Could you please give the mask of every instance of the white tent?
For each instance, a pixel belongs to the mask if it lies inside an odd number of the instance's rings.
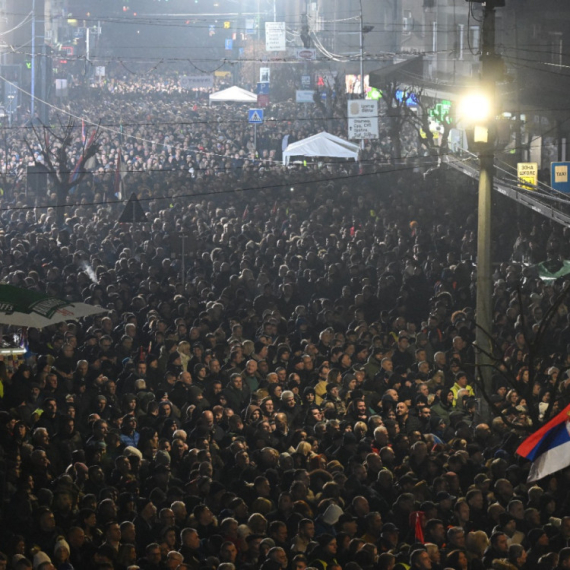
[[[257,95],[246,90],[236,86],[231,87],[210,95],[209,98],[210,103],[215,102],[232,102],[257,104]]]
[[[317,134],[289,145],[283,153],[283,164],[288,165],[291,156],[320,157],[351,158],[358,159],[359,151],[359,146],[355,144],[325,132]]]

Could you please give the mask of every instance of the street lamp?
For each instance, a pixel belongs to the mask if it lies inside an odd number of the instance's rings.
[[[465,122],[474,124],[481,123],[488,121],[491,115],[492,106],[490,97],[482,91],[477,91],[468,93],[467,93],[460,99],[458,107],[458,114]]]
[[[484,91],[474,91],[466,94],[460,101],[458,107],[458,118],[465,123],[469,150],[479,155],[480,165],[480,173],[478,195],[477,273],[476,318],[476,342],[477,346],[476,359],[483,388],[486,394],[492,394],[491,355],[493,351],[492,342],[492,275],[491,244],[491,208],[493,181],[494,155],[496,138],[495,111],[492,94]],[[483,399],[482,404],[487,404]]]

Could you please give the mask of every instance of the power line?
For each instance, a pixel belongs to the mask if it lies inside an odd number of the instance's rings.
[[[283,188],[287,187],[304,186],[310,184],[332,182],[392,173],[413,170],[418,166],[414,166],[395,168],[388,170],[379,171],[314,179],[310,179],[302,182],[296,181],[289,181],[281,183],[216,191],[178,194],[171,196],[163,196],[141,197],[137,200],[146,202],[158,200],[174,200],[182,198],[197,198],[211,196],[230,194],[238,194],[246,192]],[[126,198],[125,199],[84,203],[74,203],[59,205],[31,206],[24,206],[0,208],[0,212],[7,211],[15,211],[54,208],[101,206],[126,203],[130,199]]]

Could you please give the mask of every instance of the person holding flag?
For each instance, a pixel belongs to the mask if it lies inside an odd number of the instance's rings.
[[[523,441],[517,449],[518,454],[533,462],[531,468],[527,482],[531,483],[570,466],[570,405],[567,405],[562,411],[543,426]]]

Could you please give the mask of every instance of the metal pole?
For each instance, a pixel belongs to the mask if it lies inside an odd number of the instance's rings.
[[[276,0],[273,0],[273,21],[276,22],[277,20],[276,4]]]
[[[32,0],[32,16],[31,31],[32,35],[31,52],[32,50],[31,59],[31,104],[30,108],[31,118],[33,122],[35,111],[35,36],[36,38],[35,29],[35,0]]]
[[[181,248],[181,254],[182,258],[181,262],[182,278],[182,284],[184,289],[185,287],[185,234],[183,230],[181,233],[181,241],[182,239]]]
[[[478,206],[477,278],[476,313],[476,343],[483,351],[477,351],[476,358],[481,382],[486,395],[492,394],[492,363],[490,355],[493,351],[492,286],[491,233],[491,208],[493,181],[494,155],[494,149],[491,143],[488,148],[480,153],[480,172]],[[491,98],[492,109],[495,109],[495,87],[497,76],[497,70],[495,48],[495,4],[494,0],[489,0],[485,6],[482,35],[482,84]],[[482,397],[481,402],[481,410],[483,417],[491,419],[491,414],[486,402]],[[489,124],[489,135],[493,125]],[[491,117],[490,124],[495,120]]]
[[[365,99],[364,78],[364,70],[363,59],[364,55],[363,44],[364,39],[363,26],[363,13],[362,0],[360,0],[360,21],[359,19],[360,31],[359,35],[360,41],[360,98]],[[360,148],[364,150],[365,146],[364,139],[360,139]]]
[[[478,194],[478,227],[477,260],[476,328],[476,338],[477,346],[482,348],[489,355],[492,351],[492,292],[491,236],[491,210],[494,160],[493,153],[480,154],[480,174]],[[490,357],[477,350],[477,363],[484,389],[487,394],[492,394],[491,362]],[[482,399],[483,409],[485,403]]]
[[[360,0],[360,18],[359,22],[360,28],[359,32],[360,46],[360,81],[361,93],[360,98],[364,100],[364,70],[363,59],[364,55],[363,44],[364,37],[363,30],[363,13],[362,0]]]
[[[254,157],[257,153],[257,125],[258,124],[254,123]]]

